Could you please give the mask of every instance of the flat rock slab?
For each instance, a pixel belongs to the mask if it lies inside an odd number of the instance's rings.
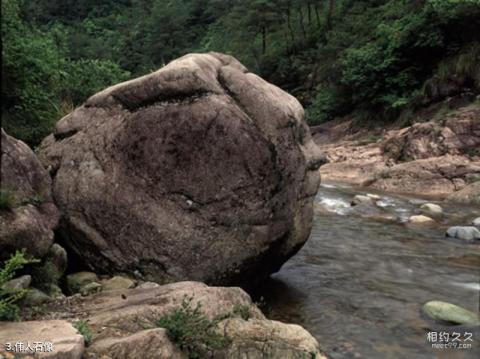
[[[169,339],[165,329],[161,328],[144,330],[123,338],[109,338],[98,341],[89,347],[85,355],[85,359],[95,359],[99,358],[106,359],[125,359],[150,358],[186,359],[187,355],[174,345]]]
[[[44,321],[6,322],[0,322],[0,355],[6,355],[5,351],[6,345],[11,344],[13,348],[20,347],[22,342],[25,348],[24,351],[13,353],[16,354],[35,354],[37,358],[66,359],[81,359],[84,351],[84,338],[69,322],[62,320],[46,320]],[[38,348],[35,353],[35,349],[28,350],[27,346]]]

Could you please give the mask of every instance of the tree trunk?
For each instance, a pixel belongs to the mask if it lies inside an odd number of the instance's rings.
[[[315,3],[314,8],[316,20],[317,26],[319,29],[320,25],[320,18],[318,9],[318,5],[319,4]]]
[[[291,38],[292,42],[293,45],[295,41],[295,39],[294,32],[292,27],[291,20],[291,15],[290,2],[289,4],[288,2],[286,11],[287,19],[287,24]]]
[[[332,25],[333,6],[333,0],[329,0],[329,4],[327,18],[327,30],[330,30]]]
[[[266,26],[262,26],[262,54],[265,54],[266,50],[266,36],[267,32],[266,30]]]
[[[309,28],[311,25],[311,11],[310,4],[311,6],[310,2],[307,2],[307,15]]]
[[[300,4],[299,11],[300,17],[299,19],[300,25],[302,32],[304,40],[306,40],[306,31],[304,25],[304,18],[302,8],[302,7]]]

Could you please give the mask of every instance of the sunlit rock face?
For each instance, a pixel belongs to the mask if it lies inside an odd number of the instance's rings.
[[[309,236],[312,223],[312,202],[320,181],[318,170],[322,158],[311,138],[302,107],[296,99],[252,73],[232,57],[216,53],[187,55],[172,62],[156,72],[109,88],[93,96],[82,106],[58,122],[54,133],[44,140],[39,151],[41,160],[49,167],[53,178],[55,199],[62,213],[60,233],[66,244],[92,269],[101,272],[133,272],[150,280],[165,282],[189,279],[215,284],[251,285],[278,270],[283,263],[300,249]]]

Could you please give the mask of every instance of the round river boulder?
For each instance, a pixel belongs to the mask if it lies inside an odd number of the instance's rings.
[[[170,63],[156,72],[109,88],[93,96],[83,105],[57,123],[55,132],[44,140],[39,151],[39,156],[52,175],[55,200],[63,215],[59,231],[65,242],[90,269],[99,272],[119,272],[133,273],[142,279],[163,282],[186,280],[197,280],[212,284],[230,284],[251,285],[278,270],[283,263],[300,249],[309,236],[312,224],[313,202],[320,180],[318,170],[323,158],[313,142],[304,118],[304,111],[296,99],[252,73],[232,57],[216,53],[187,55]]]

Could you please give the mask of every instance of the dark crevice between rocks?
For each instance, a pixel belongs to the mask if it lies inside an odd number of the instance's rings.
[[[80,129],[73,129],[68,131],[57,133],[59,132],[54,132],[54,137],[56,141],[60,141],[67,138],[71,137],[80,131],[78,130]]]
[[[172,93],[162,94],[157,97],[136,101],[130,101],[122,96],[118,95],[111,95],[122,107],[126,109],[130,112],[136,112],[152,106],[172,105],[179,104],[189,104],[197,100],[207,97],[211,95],[215,95],[216,93],[201,89],[196,91],[184,93]]]

